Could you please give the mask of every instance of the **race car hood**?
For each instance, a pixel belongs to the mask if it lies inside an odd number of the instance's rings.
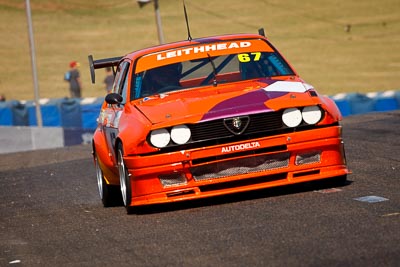
[[[145,98],[136,104],[141,113],[149,119],[152,124],[166,123],[166,125],[173,125],[179,123],[192,123],[242,115],[273,111],[289,107],[300,106],[314,105],[319,102],[319,98],[310,94],[308,91],[313,89],[311,86],[300,81],[267,80],[269,81],[245,82],[225,85],[221,84],[215,87],[200,88],[196,90],[179,91],[179,93],[169,93]]]

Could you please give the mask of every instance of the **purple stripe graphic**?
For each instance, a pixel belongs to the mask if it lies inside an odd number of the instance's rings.
[[[228,117],[237,116],[248,114],[252,114],[270,111],[272,110],[265,105],[265,102],[271,99],[277,98],[289,93],[287,92],[268,92],[263,89],[255,91],[242,95],[223,101],[215,106],[207,113],[203,117],[201,121],[205,121]]]

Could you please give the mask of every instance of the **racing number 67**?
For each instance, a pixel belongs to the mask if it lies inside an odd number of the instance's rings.
[[[238,54],[238,59],[241,63],[242,62],[259,61],[261,56],[261,52],[254,52],[250,53],[244,53]]]

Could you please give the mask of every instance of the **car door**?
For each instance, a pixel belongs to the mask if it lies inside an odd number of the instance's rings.
[[[115,141],[119,131],[118,128],[119,124],[119,120],[123,112],[124,105],[127,100],[127,86],[129,82],[129,78],[128,76],[130,63],[124,60],[118,67],[115,79],[113,88],[113,92],[120,94],[123,98],[122,104],[116,104],[112,105],[108,104],[104,112],[105,117],[103,123],[103,127],[109,151],[109,154],[113,156],[111,157],[116,165]]]

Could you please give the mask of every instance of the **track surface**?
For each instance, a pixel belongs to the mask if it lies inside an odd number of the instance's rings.
[[[345,144],[349,166],[353,172],[347,185],[332,190],[320,183],[278,188],[199,201],[155,207],[143,210],[139,214],[127,215],[123,207],[103,208],[98,196],[94,171],[89,146],[70,147],[61,149],[0,155],[0,266],[242,266],[400,266],[400,112],[391,112],[348,117],[343,120]],[[365,196],[384,197],[386,201],[373,203],[356,201]]]

